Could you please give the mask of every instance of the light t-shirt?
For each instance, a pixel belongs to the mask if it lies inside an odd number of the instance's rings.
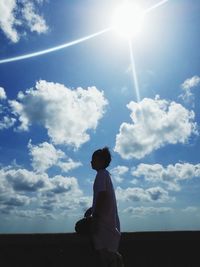
[[[96,211],[95,210],[97,197],[99,192],[103,191],[107,191],[108,195],[107,201],[101,217],[99,220],[98,231],[98,233],[93,236],[95,248],[98,249],[106,248],[109,250],[113,251],[117,251],[118,249],[121,234],[120,233],[120,225],[117,208],[115,193],[109,172],[105,169],[103,169],[98,171],[94,182],[93,189],[93,199],[92,212]]]

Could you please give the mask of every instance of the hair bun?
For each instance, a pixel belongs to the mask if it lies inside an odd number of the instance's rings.
[[[103,149],[102,147],[102,152],[109,153],[107,152],[111,153],[110,152],[108,147],[104,147]]]

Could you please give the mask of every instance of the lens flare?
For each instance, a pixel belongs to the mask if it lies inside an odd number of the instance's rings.
[[[135,62],[133,54],[133,50],[131,41],[129,39],[129,51],[130,53],[131,67],[132,74],[135,90],[137,102],[140,102],[141,99],[140,94],[138,79],[136,69]]]
[[[81,43],[98,36],[110,30],[110,28],[108,28],[101,31],[90,35],[64,44],[39,51],[14,57],[4,59],[0,59],[0,64],[12,62],[22,60],[39,56],[63,49]]]
[[[136,35],[141,31],[144,19],[144,15],[145,13],[142,9],[142,8],[135,4],[131,3],[125,3],[120,6],[115,10],[113,18],[112,25],[113,29],[120,35],[126,38],[128,38],[132,37]]]

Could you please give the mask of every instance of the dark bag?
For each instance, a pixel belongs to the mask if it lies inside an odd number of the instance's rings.
[[[87,236],[89,238],[89,242],[91,247],[93,251],[95,251],[92,235],[92,230],[93,218],[91,217],[86,217],[88,218],[84,218],[78,221],[75,225],[75,229],[76,233],[80,234],[84,236]]]
[[[91,234],[92,224],[92,217],[86,217],[88,218],[84,218],[78,221],[75,226],[75,231],[79,234],[87,235]]]

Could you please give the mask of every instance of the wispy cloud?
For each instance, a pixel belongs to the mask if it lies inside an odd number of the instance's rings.
[[[14,125],[16,121],[16,120],[12,115],[10,109],[8,108],[8,104],[7,97],[6,93],[3,87],[0,87],[0,130],[3,130],[8,129]]]
[[[140,217],[153,215],[158,214],[166,214],[170,213],[174,211],[173,208],[167,207],[146,207],[140,206],[142,207],[129,207],[125,209],[124,210],[123,212],[127,213],[134,217]]]
[[[11,127],[15,124],[16,120],[17,119],[7,116],[3,116],[3,117],[0,121],[0,130],[2,130],[7,129]]]
[[[19,41],[22,33],[26,32],[27,28],[31,31],[33,32],[34,31],[38,33],[43,33],[47,32],[48,28],[44,18],[36,12],[36,5],[41,4],[44,2],[42,1],[37,1],[23,0],[19,1],[15,0],[1,0],[0,3],[0,28],[4,33],[8,39],[15,43]]]
[[[187,213],[197,213],[199,209],[199,207],[193,206],[189,206],[187,207],[182,209],[182,212]]]
[[[181,86],[183,88],[181,89],[188,90],[199,85],[200,83],[200,77],[196,75],[192,77],[185,80]]]
[[[1,0],[0,3],[0,27],[7,37],[9,39],[13,42],[18,42],[19,40],[19,36],[17,31],[15,28],[15,26],[19,24],[19,22],[15,17],[15,16],[14,12],[17,6],[17,4],[15,0]]]
[[[33,3],[29,1],[26,1],[23,10],[22,8],[22,13],[23,17],[27,23],[28,27],[29,27],[31,32],[37,32],[38,34],[45,33],[48,31],[48,27],[46,23],[46,22],[42,16],[36,13],[35,7]]]
[[[182,87],[183,92],[179,97],[183,99],[183,101],[189,104],[193,104],[194,98],[194,96],[191,90],[192,88],[197,87],[200,85],[200,77],[196,75],[192,77],[187,79],[181,84],[181,89]]]
[[[3,100],[7,98],[6,93],[3,87],[0,87],[0,100]]]

